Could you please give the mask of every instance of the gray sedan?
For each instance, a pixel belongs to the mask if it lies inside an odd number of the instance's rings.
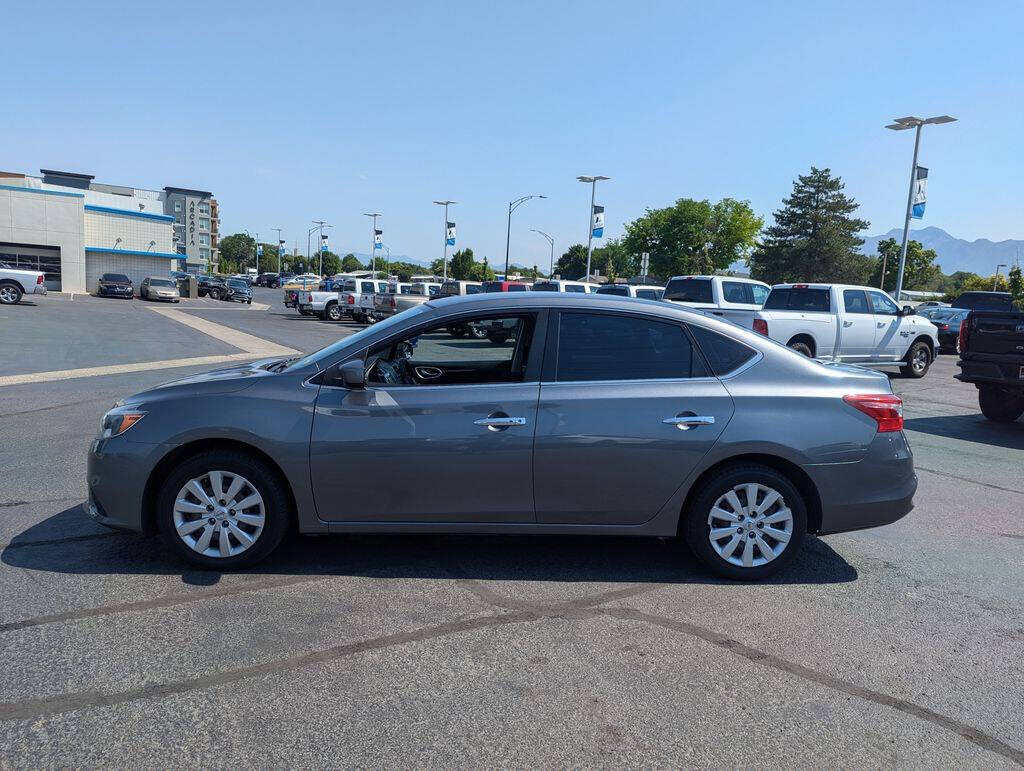
[[[917,481],[903,428],[902,407],[884,375],[857,367],[812,361],[760,335],[676,305],[631,299],[542,293],[500,293],[434,300],[381,322],[301,359],[262,361],[185,378],[121,400],[105,417],[89,456],[87,512],[100,523],[139,532],[160,531],[176,553],[203,566],[223,570],[251,564],[270,555],[290,527],[306,533],[396,532],[599,534],[681,537],[708,568],[730,578],[760,580],[792,560],[807,532],[825,534],[888,524],[910,512]],[[510,331],[501,341],[451,336],[452,326],[497,324]]]

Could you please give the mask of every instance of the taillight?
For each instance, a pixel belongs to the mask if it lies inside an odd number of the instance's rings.
[[[948,328],[948,324],[942,323],[937,326],[938,330],[941,331],[947,331],[949,327]]]
[[[45,275],[41,274],[37,276],[37,280],[35,284],[40,285],[44,283],[44,276]]]
[[[392,309],[396,309],[397,305],[395,296],[394,298],[393,296],[390,301],[390,306]]]
[[[845,395],[842,400],[875,420],[878,425],[877,432],[893,432],[902,430],[903,426],[902,399],[894,394],[858,394],[858,395]]]
[[[971,314],[969,314],[961,321],[958,338],[959,348],[961,354],[967,350],[968,345],[970,320],[971,320]]]
[[[354,304],[355,300],[354,299],[354,295],[350,294],[349,293],[347,300],[347,304]]]
[[[753,319],[753,331],[757,333],[761,334],[767,337],[769,333],[768,332],[768,328],[767,321],[762,319]]]

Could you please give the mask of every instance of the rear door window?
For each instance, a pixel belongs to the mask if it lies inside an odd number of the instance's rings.
[[[741,282],[727,281],[723,281],[722,285],[723,293],[723,301],[732,303],[743,304],[754,304],[754,297],[752,289],[752,285]]]
[[[636,289],[636,297],[641,299],[658,300],[658,291],[653,289]]]
[[[772,289],[764,305],[764,310],[785,310],[805,312],[830,312],[830,289],[825,289],[795,287]]]
[[[843,291],[844,307],[846,313],[851,314],[873,314],[872,308],[869,305],[865,292],[862,290],[852,290],[848,289]]]
[[[597,294],[606,294],[618,296],[629,296],[629,288],[625,285],[604,285],[597,290]]]
[[[684,302],[705,303],[709,304],[713,302],[711,279],[703,278],[681,278],[670,280],[665,288],[664,295],[665,300]]]
[[[687,378],[705,374],[703,366],[698,362],[695,372],[692,346],[683,326],[639,317],[608,314],[562,313],[560,318],[556,372],[556,380],[563,382]]]

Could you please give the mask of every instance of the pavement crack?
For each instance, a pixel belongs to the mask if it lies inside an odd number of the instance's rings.
[[[719,632],[687,622],[655,615],[634,609],[617,607],[601,609],[603,614],[620,620],[639,621],[692,636],[754,662],[860,699],[891,708],[925,721],[958,735],[979,747],[1024,766],[1024,752],[983,731],[913,702],[869,689],[754,648]]]
[[[1024,495],[1024,491],[1019,490],[979,481],[947,472],[942,471],[925,467],[919,465],[915,465],[915,470],[922,471],[938,475],[943,477],[1000,491],[1012,493],[1018,495]]]

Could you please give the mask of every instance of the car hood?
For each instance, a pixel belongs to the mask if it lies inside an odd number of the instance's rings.
[[[250,387],[263,377],[274,376],[266,367],[289,357],[274,357],[191,375],[166,382],[118,401],[118,406],[137,404],[156,398],[163,398],[171,395],[180,396],[184,393],[195,396],[237,392]]]

